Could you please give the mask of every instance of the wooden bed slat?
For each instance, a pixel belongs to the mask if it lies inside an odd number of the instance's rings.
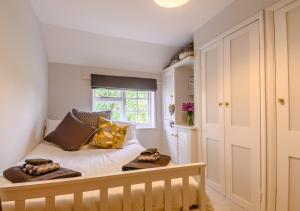
[[[55,196],[48,196],[50,197],[46,197],[45,201],[46,211],[54,211],[55,207]]]
[[[83,211],[83,193],[81,192],[76,192],[78,193],[74,193],[74,210],[77,211]]]
[[[124,184],[123,191],[123,211],[131,211],[131,185],[127,184],[125,186]]]
[[[172,209],[172,203],[171,188],[171,179],[168,179],[164,180],[164,193],[165,201],[164,199],[165,205],[165,209],[163,210],[167,211],[171,211]]]
[[[108,211],[108,189],[107,187],[104,187],[100,188],[100,211]]]
[[[182,179],[182,187],[183,199],[182,198],[183,202],[182,200],[183,204],[183,211],[188,211],[189,209],[189,178],[188,176],[184,176]]]
[[[152,182],[146,182],[145,185],[145,211],[152,211]]]
[[[20,211],[25,211],[25,200],[16,200],[15,203],[15,210]]]

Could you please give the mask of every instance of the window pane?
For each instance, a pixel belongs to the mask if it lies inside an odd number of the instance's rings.
[[[120,98],[121,96],[121,91],[119,90],[111,89],[99,88],[95,90],[95,96],[98,97],[105,97],[116,98]]]
[[[103,101],[105,102],[96,102],[96,107],[95,105],[96,111],[103,111],[110,110],[114,111],[112,110],[120,111],[121,109],[121,103],[119,102],[107,102]]]
[[[138,102],[138,107],[139,111],[148,111],[148,100],[146,99],[139,99]]]
[[[100,111],[111,110],[112,112],[112,120],[119,121],[121,120],[121,103],[119,102],[96,102],[96,107],[95,105],[96,111]]]
[[[148,98],[148,95],[149,91],[138,91],[138,98]]]
[[[137,100],[135,99],[126,99],[126,110],[131,111],[137,111]]]
[[[137,122],[137,112],[127,112],[126,115],[126,120],[132,122]]]
[[[100,98],[94,98],[95,107],[95,111],[99,111],[110,110],[112,111],[112,120],[117,121],[128,121],[136,123],[141,124],[147,125],[151,123],[150,104],[150,97],[153,95],[149,95],[149,91],[122,90],[121,90],[100,88],[94,90],[94,96]],[[108,99],[110,98],[116,98],[114,99]]]
[[[112,113],[111,119],[115,121],[120,121],[121,120],[121,116],[120,112],[114,111]]]
[[[146,112],[139,112],[138,115],[138,123],[144,124],[149,123],[149,113],[145,111]]]
[[[129,90],[127,90],[126,93],[126,98],[137,98],[137,91]]]

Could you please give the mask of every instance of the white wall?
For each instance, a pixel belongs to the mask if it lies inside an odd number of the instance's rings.
[[[92,91],[90,83],[90,80],[85,80],[81,78],[84,76],[89,76],[91,73],[109,75],[144,77],[154,78],[158,80],[158,90],[156,93],[156,110],[157,128],[153,129],[138,129],[137,134],[139,139],[145,147],[160,147],[162,139],[162,132],[161,125],[162,121],[161,116],[161,91],[160,76],[159,74],[128,71],[123,70],[109,69],[94,67],[74,65],[54,63],[49,63],[49,93],[48,116],[51,119],[62,119],[73,107],[85,111],[92,111]]]
[[[42,134],[43,124],[47,111],[47,63],[38,22],[34,14],[30,4],[27,0],[0,0],[0,96],[0,172],[16,162],[20,159],[39,142]]]
[[[194,33],[194,37],[195,49],[200,46],[213,39],[213,38],[245,20],[258,12],[263,9],[269,6],[278,1],[279,0],[235,0],[234,2],[213,18],[200,28]]]
[[[178,47],[167,46],[131,40],[99,34],[98,34],[46,24],[42,24],[42,30],[44,37],[49,62],[54,63],[61,63],[88,66],[103,67],[113,69],[124,69],[133,71],[154,72],[159,73],[168,63],[171,57],[178,51]]]

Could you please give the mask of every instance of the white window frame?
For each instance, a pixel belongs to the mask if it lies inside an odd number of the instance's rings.
[[[127,121],[126,118],[126,91],[128,90],[120,90],[121,92],[121,96],[120,98],[116,97],[113,98],[109,97],[96,97],[95,94],[95,90],[94,88],[92,92],[93,106],[93,111],[96,111],[96,103],[99,102],[120,102],[121,104],[120,116],[121,120],[119,121]],[[130,99],[134,99],[137,101],[140,99],[148,99],[148,115],[149,123],[144,124],[142,123],[132,122],[136,124],[137,128],[154,128],[155,126],[155,114],[154,116],[155,110],[155,96],[154,92],[150,91],[148,91],[148,98],[139,98],[138,96],[135,98],[127,98]],[[138,104],[137,102],[137,110],[136,110],[132,112],[137,112],[137,121],[138,119],[138,115],[139,111]],[[138,90],[129,90],[132,91],[140,91]]]

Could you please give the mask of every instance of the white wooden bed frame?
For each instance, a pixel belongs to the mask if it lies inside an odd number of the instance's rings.
[[[45,198],[45,207],[47,211],[51,211],[55,209],[55,196],[70,194],[73,194],[74,198],[73,204],[75,211],[79,211],[83,210],[83,192],[100,190],[100,211],[108,211],[108,188],[123,187],[123,211],[131,211],[131,185],[145,183],[145,211],[152,211],[152,182],[159,181],[164,181],[164,210],[171,211],[172,206],[171,191],[171,179],[182,178],[183,204],[183,211],[189,210],[189,198],[188,194],[189,184],[189,177],[194,176],[200,176],[198,192],[198,210],[205,211],[206,207],[205,182],[205,169],[206,165],[203,163],[192,164],[177,166],[171,166],[159,168],[141,170],[137,171],[124,172],[97,177],[87,177],[64,179],[28,183],[10,184],[4,187],[0,187],[0,195],[2,202],[15,202],[15,210],[20,211],[25,211],[26,199]]]

